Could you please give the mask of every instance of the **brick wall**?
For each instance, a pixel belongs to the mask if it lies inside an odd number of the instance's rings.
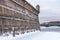
[[[13,26],[16,32],[17,31],[23,31],[35,29],[33,30],[39,30],[41,28],[39,28],[38,15],[39,12],[35,9],[29,4],[28,3],[28,2],[20,0],[16,1],[18,0],[13,1],[15,0],[2,0],[4,1],[1,0],[0,3],[1,3],[0,6],[0,30],[3,30],[4,32],[8,31],[10,31],[8,32],[13,31]],[[0,32],[1,33],[3,31],[0,31]],[[25,2],[26,2],[26,3],[25,4]]]

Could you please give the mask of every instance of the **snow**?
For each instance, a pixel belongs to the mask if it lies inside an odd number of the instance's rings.
[[[60,40],[60,32],[47,32],[35,31],[36,32],[32,32],[23,34],[18,35],[17,34],[14,38],[10,33],[9,36],[0,36],[0,40]]]

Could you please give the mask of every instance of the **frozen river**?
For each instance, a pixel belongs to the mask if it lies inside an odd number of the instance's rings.
[[[48,27],[41,26],[41,31],[49,31],[54,32],[52,31],[56,32],[60,32],[60,27],[56,26],[52,26]]]

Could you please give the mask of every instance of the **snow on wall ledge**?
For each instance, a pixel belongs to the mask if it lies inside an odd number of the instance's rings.
[[[12,37],[12,35],[3,37],[4,36],[0,36],[0,40],[60,40],[60,33],[58,32],[41,32],[38,31],[34,32],[26,33],[22,35],[17,36],[19,35],[16,35],[16,37]]]

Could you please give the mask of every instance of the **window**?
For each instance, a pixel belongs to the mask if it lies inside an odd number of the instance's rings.
[[[2,4],[3,0],[0,0],[0,4]]]
[[[2,12],[2,7],[0,7],[0,15]]]

